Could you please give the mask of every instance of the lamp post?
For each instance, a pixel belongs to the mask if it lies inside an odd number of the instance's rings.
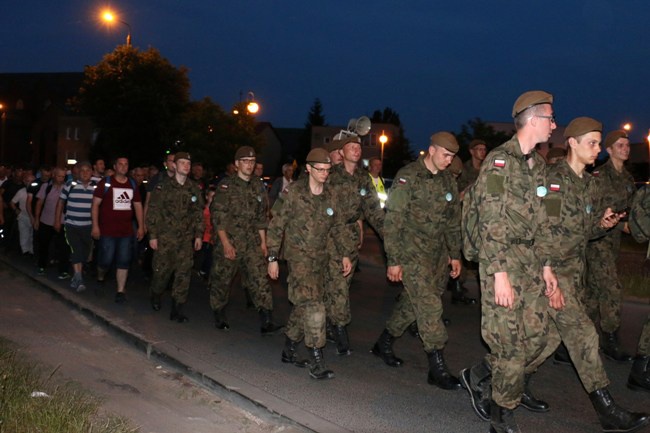
[[[128,31],[126,38],[126,45],[130,47],[131,45],[131,37],[132,29],[130,25],[126,22],[118,18],[112,11],[108,10],[104,10],[101,15],[101,19],[105,22],[110,25],[116,22],[123,24],[127,27]]]
[[[248,112],[253,115],[257,114],[260,108],[259,104],[255,101],[255,97],[253,92],[249,90],[248,95],[248,103],[246,107]]]
[[[382,130],[382,133],[380,137],[379,136],[379,141],[381,145],[381,149],[380,158],[382,165],[381,173],[379,174],[383,174],[384,151],[384,145],[388,142],[388,138],[385,134],[384,130]]]
[[[627,122],[622,125],[622,129],[628,132],[631,131],[632,127],[632,124],[629,122]]]

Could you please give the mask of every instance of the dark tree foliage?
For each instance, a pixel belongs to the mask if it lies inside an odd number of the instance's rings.
[[[322,104],[319,98],[316,98],[310,109],[302,138],[301,139],[300,147],[297,151],[295,156],[299,164],[304,163],[307,155],[311,149],[311,130],[312,126],[322,126],[326,125]]]
[[[484,140],[487,145],[488,151],[502,144],[510,139],[514,133],[514,124],[512,132],[506,133],[494,130],[494,128],[477,117],[473,119],[468,120],[466,124],[461,125],[461,131],[455,134],[459,143],[460,147],[458,154],[460,158],[464,161],[470,158],[469,149],[470,142],[475,138]]]
[[[181,116],[188,104],[190,85],[186,68],[176,68],[155,49],[150,48],[145,51],[129,46],[123,45],[106,55],[97,65],[85,67],[85,77],[77,100],[78,108],[83,112],[91,116],[99,129],[99,137],[93,153],[111,157],[121,154],[129,156],[133,163],[158,160],[165,150],[173,146],[179,137]]]
[[[382,110],[375,110],[371,118],[371,123],[386,123],[394,125],[398,127],[398,133],[396,137],[392,137],[390,141],[384,146],[383,175],[388,178],[393,177],[400,168],[415,159],[415,155],[410,146],[410,142],[406,136],[398,114],[392,108],[387,107]]]

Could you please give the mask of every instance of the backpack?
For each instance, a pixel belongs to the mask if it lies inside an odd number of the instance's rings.
[[[103,196],[105,196],[111,186],[110,181],[110,176],[106,176],[105,178],[104,191]],[[127,177],[129,180],[135,195],[135,192],[137,188],[137,187],[136,183],[134,179],[130,177]]]
[[[461,228],[461,232],[463,245],[463,253],[467,261],[478,262],[479,251],[481,247],[482,241],[480,234],[479,211],[475,190],[476,182],[468,187],[465,191],[462,203]]]

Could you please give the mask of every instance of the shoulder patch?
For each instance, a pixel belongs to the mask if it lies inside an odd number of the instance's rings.
[[[597,177],[599,177],[600,173],[600,171],[598,170],[596,170],[592,172],[592,176]]]
[[[549,186],[550,191],[557,192],[559,192],[561,189],[561,187],[559,183],[551,183]]]
[[[493,164],[495,168],[496,167],[501,168],[505,167],[506,163],[507,162],[503,159],[495,159]]]
[[[503,176],[494,174],[488,174],[486,181],[487,193],[490,194],[503,194],[505,191],[504,185],[505,179]]]
[[[403,185],[407,183],[407,179],[402,177],[400,177],[398,181],[398,184]]]
[[[223,190],[227,190],[229,186],[228,184],[223,183],[219,185],[220,189]]]

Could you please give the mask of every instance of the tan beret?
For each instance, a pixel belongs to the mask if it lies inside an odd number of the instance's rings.
[[[179,152],[175,154],[174,158],[174,162],[178,162],[180,159],[184,159],[189,160],[191,161],[191,157],[189,153],[185,152]]]
[[[569,123],[565,129],[563,134],[565,138],[574,137],[579,137],[587,133],[594,131],[602,132],[602,123],[592,118],[586,117],[579,117],[574,119]]]
[[[471,150],[477,146],[480,145],[485,145],[487,148],[487,145],[485,141],[480,139],[475,139],[471,141],[469,145],[469,149]]]
[[[460,158],[456,155],[452,160],[451,164],[449,165],[449,169],[453,175],[460,175],[462,172],[463,168],[463,164]]]
[[[309,153],[306,158],[306,162],[311,163],[318,163],[331,164],[331,160],[329,154],[330,153],[327,149],[318,147],[320,148],[313,148]]]
[[[446,149],[451,152],[455,153],[459,151],[459,146],[457,141],[454,135],[450,133],[445,131],[441,131],[436,133],[431,136],[430,141],[430,146],[435,145],[442,147]]]
[[[608,133],[604,141],[604,144],[605,148],[609,148],[611,146],[620,138],[629,138],[627,132],[624,130],[615,130]]]
[[[545,91],[536,90],[538,91],[532,91],[526,92],[519,96],[515,102],[513,106],[512,115],[513,118],[519,114],[527,109],[536,105],[545,104],[553,104],[553,96]]]
[[[546,155],[546,159],[549,160],[553,158],[564,157],[566,156],[566,150],[560,147],[554,147],[550,149],[549,149]]]
[[[236,152],[234,160],[238,160],[244,158],[252,158],[256,157],[255,149],[253,147],[247,146],[243,146],[239,148],[238,148]]]

